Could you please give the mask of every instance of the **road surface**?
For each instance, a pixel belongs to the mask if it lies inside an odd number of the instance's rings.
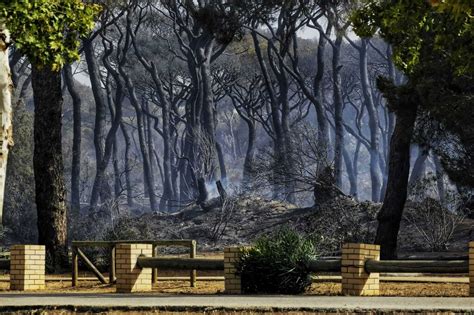
[[[160,296],[149,294],[36,294],[2,293],[0,297],[0,312],[20,310],[57,309],[81,312],[88,311],[105,311],[109,310],[142,312],[162,310],[173,311],[192,311],[201,312],[205,310],[218,310],[241,311],[245,310],[264,311],[307,311],[332,312],[336,311],[379,312],[474,312],[474,298],[388,297],[356,297],[334,296],[248,296],[214,295],[192,296],[180,295]]]

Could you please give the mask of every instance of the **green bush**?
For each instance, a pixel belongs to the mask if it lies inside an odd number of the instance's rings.
[[[307,267],[309,261],[315,259],[316,255],[315,248],[312,240],[297,233],[288,228],[284,228],[272,235],[259,238],[252,248],[245,250],[238,267],[238,271],[241,275],[242,289],[244,293],[262,293],[285,294],[302,294],[311,284],[310,272]]]

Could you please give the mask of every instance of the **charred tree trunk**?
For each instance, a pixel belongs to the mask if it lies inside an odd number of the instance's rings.
[[[322,89],[325,67],[325,53],[326,49],[327,41],[324,35],[320,33],[317,49],[317,55],[316,59],[317,65],[317,71],[313,83],[313,92],[318,102],[313,102],[317,116],[318,130],[319,135],[321,143],[327,147],[325,148],[329,148],[330,143],[329,136],[329,128],[328,123],[326,119],[325,112],[323,105],[323,87]],[[326,30],[326,35],[330,35],[332,28],[329,24]]]
[[[107,111],[106,98],[103,92],[100,70],[96,55],[95,57],[93,43],[90,39],[83,42],[84,51],[91,84],[91,88],[93,93],[95,105],[94,142],[97,163],[96,168],[96,176],[92,190],[90,204],[92,210],[98,207],[99,200],[103,203],[109,201],[112,196],[111,188],[105,174],[101,174],[101,168],[100,164],[106,154],[105,142],[106,136],[107,138],[105,129],[106,127]]]
[[[244,163],[243,172],[243,179],[244,183],[249,183],[253,175],[254,167],[255,155],[255,151],[256,131],[255,122],[251,119],[245,119],[248,127],[248,141],[246,154]]]
[[[127,204],[129,208],[133,207],[134,203],[132,186],[131,181],[131,173],[130,156],[131,144],[131,140],[125,125],[122,121],[120,124],[125,143],[125,162],[124,160],[126,186],[127,194]]]
[[[122,189],[121,186],[120,169],[119,165],[118,152],[118,143],[116,135],[113,142],[113,151],[112,155],[114,174],[114,191],[115,199],[118,201],[120,198]]]
[[[149,148],[147,147],[146,136],[146,131],[144,127],[144,121],[146,118],[143,113],[143,109],[139,102],[136,92],[135,87],[131,79],[121,66],[119,68],[120,74],[124,80],[127,88],[130,101],[132,105],[135,110],[137,121],[137,126],[139,141],[140,150],[142,154],[143,160],[143,171],[144,175],[145,187],[148,191],[149,198],[151,211],[158,212],[159,206],[155,193],[154,188],[154,174],[152,173],[151,160],[151,152],[149,152]]]
[[[340,71],[342,67],[340,64],[340,55],[343,35],[339,33],[333,46],[332,70],[333,74],[333,87],[334,109],[335,137],[334,166],[334,174],[336,187],[342,188],[342,169],[344,145],[344,132],[343,109],[343,104],[341,86],[341,78]]]
[[[71,96],[73,104],[73,143],[72,156],[71,179],[71,210],[73,215],[76,216],[80,214],[80,193],[81,171],[81,144],[82,140],[81,127],[82,120],[81,115],[82,100],[76,88],[75,82],[73,77],[71,65],[66,65],[64,69],[64,76],[68,91]]]
[[[359,51],[360,54],[359,59],[359,64],[361,79],[361,83],[364,100],[364,104],[367,109],[369,118],[370,138],[370,146],[369,150],[370,160],[370,173],[371,181],[372,201],[376,202],[380,201],[381,182],[379,174],[379,141],[380,139],[378,121],[379,121],[376,106],[375,108],[373,97],[369,80],[367,51],[368,47],[368,39],[362,39],[360,47],[356,47]]]
[[[438,194],[441,205],[446,206],[446,197],[444,180],[443,175],[444,173],[442,165],[440,160],[438,156],[433,151],[433,159],[435,167],[436,178]]]
[[[225,163],[224,153],[220,144],[216,141],[216,149],[219,165],[221,180],[221,181],[226,182],[227,178],[227,172],[226,168]]]
[[[406,86],[397,88],[387,81],[379,80],[378,84],[380,89],[384,94],[387,99],[389,109],[395,113],[396,117],[396,122],[390,145],[388,181],[386,193],[383,205],[377,217],[379,225],[377,231],[375,243],[381,245],[381,259],[393,259],[397,257],[397,239],[401,220],[407,196],[408,181],[410,168],[410,146],[417,114],[418,103],[415,92]]]
[[[63,177],[62,136],[61,132],[62,124],[62,106],[63,102],[61,90],[61,74],[46,67],[39,68],[33,65],[32,76],[35,108],[34,119],[34,167],[38,221],[39,243],[46,246],[47,255],[51,260],[51,265],[56,269],[62,266],[66,266],[68,261],[67,250],[67,222],[66,191]]]
[[[350,195],[356,199],[357,199],[358,192],[357,181],[357,177],[353,168],[353,165],[352,160],[349,153],[347,149],[343,148],[343,154],[344,160],[346,167],[347,172],[350,186]]]

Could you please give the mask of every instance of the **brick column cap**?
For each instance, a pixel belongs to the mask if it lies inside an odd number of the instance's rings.
[[[13,249],[26,249],[24,248],[31,249],[40,250],[45,249],[45,245],[13,245],[9,248],[12,250]]]
[[[363,249],[376,250],[380,250],[380,245],[372,244],[351,243],[350,243],[346,243],[341,247],[344,249]]]

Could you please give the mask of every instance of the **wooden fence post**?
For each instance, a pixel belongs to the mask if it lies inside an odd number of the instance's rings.
[[[190,245],[190,258],[194,259],[195,258],[197,253],[196,242],[197,241],[193,240],[192,241]],[[190,273],[190,286],[192,287],[196,287],[197,271],[195,270],[191,270]]]
[[[115,268],[116,270],[115,261],[115,256],[116,250],[115,245],[112,245],[111,249],[110,247],[110,257],[109,276],[109,284],[113,284],[116,280],[116,275]]]
[[[473,297],[474,297],[474,241],[473,241],[469,243],[469,270],[470,288],[470,296]]]
[[[153,268],[152,271],[152,285],[156,284],[158,280],[158,270],[157,268]],[[157,252],[158,246],[154,245],[152,245],[152,257],[157,257]]]
[[[76,246],[72,246],[72,287],[76,287],[78,284],[78,270],[79,272],[78,263],[78,257],[77,250]]]

